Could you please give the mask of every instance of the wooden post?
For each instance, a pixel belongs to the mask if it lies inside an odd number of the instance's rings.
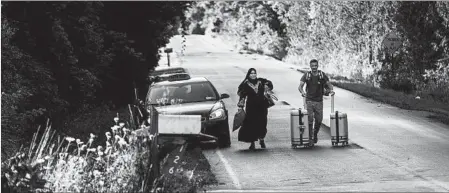
[[[150,184],[153,184],[154,180],[156,180],[160,175],[160,164],[159,157],[158,136],[158,113],[154,106],[150,104],[150,113],[151,120],[150,127],[150,131],[149,133],[154,136],[151,142],[150,147],[150,163],[151,163],[153,167],[151,168],[150,175]]]

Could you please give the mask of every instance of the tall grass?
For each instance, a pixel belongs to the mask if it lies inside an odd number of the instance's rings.
[[[21,151],[7,161],[2,163],[2,184],[17,192],[141,192],[144,181],[142,171],[148,171],[148,151],[151,140],[150,136],[137,136],[135,132],[130,129],[130,127],[116,118],[118,124],[111,127],[111,132],[105,133],[107,139],[102,146],[95,147],[91,144],[99,137],[93,134],[86,140],[77,139],[70,137],[58,137],[54,139],[55,133],[48,124],[38,141],[38,136],[39,130],[34,136],[31,145],[27,151]],[[6,179],[7,183],[5,185],[3,179]]]

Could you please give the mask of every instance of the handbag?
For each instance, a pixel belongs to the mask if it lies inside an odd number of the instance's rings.
[[[265,91],[265,94],[264,92],[265,99],[268,105],[268,109],[269,108],[275,105],[274,99],[275,100],[277,101],[278,100],[276,96],[274,95],[272,91]]]
[[[243,124],[244,120],[246,116],[246,113],[244,109],[243,108],[239,108],[238,112],[235,114],[233,124],[233,131],[234,131],[240,128]]]

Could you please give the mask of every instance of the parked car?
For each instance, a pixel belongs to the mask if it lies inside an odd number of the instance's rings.
[[[168,77],[168,75],[173,74],[178,74],[182,73],[184,74],[188,74],[188,70],[182,67],[174,67],[162,66],[158,66],[160,67],[156,67],[154,71],[150,72],[149,77],[149,81],[153,82],[157,82],[165,79],[156,79],[159,77]]]
[[[156,82],[149,89],[147,95],[145,104],[146,106],[153,105],[159,113],[172,114],[201,115],[201,133],[213,136],[217,138],[217,143],[219,147],[228,147],[231,145],[230,134],[228,119],[228,111],[224,102],[223,99],[230,97],[227,93],[219,94],[216,89],[210,81],[203,77],[193,77],[187,76],[180,74],[174,74],[169,76],[168,80]]]

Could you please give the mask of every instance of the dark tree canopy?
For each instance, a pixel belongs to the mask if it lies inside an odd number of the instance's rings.
[[[170,38],[177,33],[180,21],[184,20],[184,13],[190,2],[88,2],[70,1],[72,2],[2,2],[2,139],[7,138],[4,133],[27,133],[31,135],[36,129],[36,125],[43,123],[49,117],[55,124],[65,116],[71,113],[91,108],[104,103],[119,105],[132,103],[134,99],[134,86],[138,89],[140,94],[145,94],[147,88],[146,77],[150,69],[154,68],[159,60],[158,49],[166,44]]]

